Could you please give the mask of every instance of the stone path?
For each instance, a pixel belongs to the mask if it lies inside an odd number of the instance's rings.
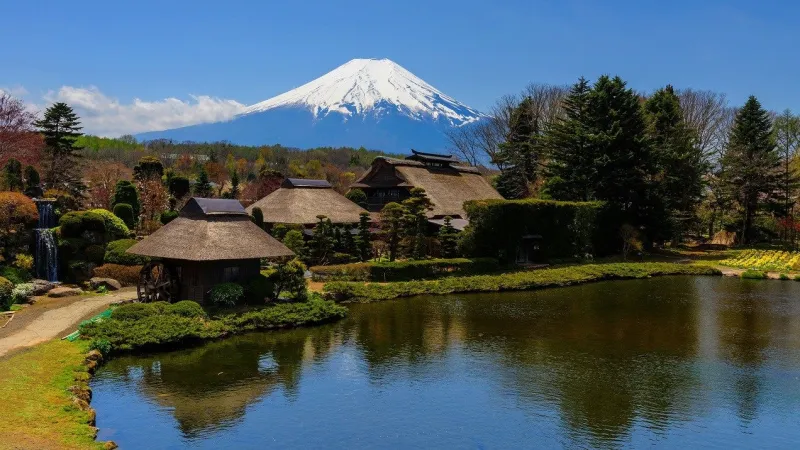
[[[0,357],[16,349],[32,346],[51,339],[63,337],[76,329],[79,323],[101,312],[114,302],[133,299],[136,295],[135,288],[125,288],[118,291],[100,296],[81,296],[61,298],[50,298],[42,297],[34,304],[15,314],[13,320],[7,324],[5,328],[0,328]]]

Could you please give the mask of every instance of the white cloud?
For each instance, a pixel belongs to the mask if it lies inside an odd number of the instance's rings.
[[[25,96],[29,93],[23,86],[19,85],[8,87],[4,86],[0,86],[0,92],[4,92],[14,97],[20,98]]]
[[[117,99],[106,96],[95,86],[84,88],[63,86],[57,91],[50,91],[43,97],[47,103],[64,102],[70,105],[80,117],[85,133],[111,137],[148,131],[156,131],[209,122],[224,121],[245,110],[245,105],[235,101],[202,95],[191,95],[189,101],[172,98],[149,102],[137,98],[128,104],[120,103]]]

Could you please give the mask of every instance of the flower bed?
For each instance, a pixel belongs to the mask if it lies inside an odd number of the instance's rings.
[[[795,252],[771,250],[745,250],[735,257],[720,261],[720,264],[731,267],[746,269],[754,269],[762,271],[784,272],[800,270],[800,252]]]

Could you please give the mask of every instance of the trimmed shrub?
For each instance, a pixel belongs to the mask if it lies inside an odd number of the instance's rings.
[[[90,342],[89,346],[89,350],[96,350],[102,354],[105,358],[111,353],[112,349],[112,345],[108,340],[104,339],[95,339]]]
[[[130,235],[130,230],[126,223],[119,217],[110,211],[103,209],[94,209],[88,211],[99,215],[104,218],[105,230],[110,240],[126,238]]]
[[[263,211],[258,207],[254,207],[252,210],[251,214],[251,218],[254,224],[256,224],[259,228],[264,229],[264,224]]]
[[[32,255],[20,253],[15,256],[14,266],[21,270],[28,271],[32,270],[34,263],[34,259]]]
[[[540,235],[539,253],[542,259],[582,256],[589,254],[604,255],[620,249],[618,231],[621,218],[619,214],[615,214],[601,202],[567,202],[533,199],[520,200],[478,200],[465,202],[464,207],[471,221],[464,231],[460,245],[462,254],[481,257],[496,257],[505,263],[514,261],[518,247],[525,235]]]
[[[167,224],[178,217],[179,213],[176,211],[164,211],[160,214],[159,218],[161,223],[165,225]]]
[[[354,189],[350,189],[345,195],[346,198],[352,202],[366,209],[367,207],[367,196],[363,190],[356,188]]]
[[[133,214],[133,223],[135,224],[140,213],[140,202],[138,192],[135,185],[131,181],[125,180],[119,180],[115,187],[115,191],[112,197],[112,203],[113,207],[112,210],[115,210],[118,204],[127,204],[131,206]]]
[[[333,282],[325,284],[324,291],[329,295],[339,301],[354,301],[369,302],[425,294],[446,294],[464,292],[485,292],[527,290],[564,286],[602,280],[619,279],[634,279],[665,275],[721,275],[720,270],[710,267],[668,263],[618,263],[616,264],[594,264],[492,275],[481,275],[466,277],[448,277],[437,280],[402,282],[382,284],[372,283],[368,284],[352,282]]]
[[[741,274],[741,278],[744,279],[767,279],[768,277],[766,272],[761,271],[753,269],[749,269],[747,270]]]
[[[6,279],[15,285],[28,282],[32,279],[31,274],[27,271],[16,267],[7,266],[0,268],[0,277]]]
[[[104,258],[105,254],[105,250],[102,246],[98,245],[88,245],[84,251],[85,256],[87,261],[99,265],[103,263]]]
[[[245,296],[247,300],[256,303],[261,302],[261,303],[275,298],[275,284],[269,275],[259,274],[246,282],[245,287]],[[274,273],[273,271],[270,275]]]
[[[178,316],[194,318],[201,317],[206,317],[206,313],[202,306],[196,302],[188,300],[184,300],[170,305],[167,311],[169,314],[173,314]]]
[[[105,264],[95,268],[93,272],[95,277],[108,278],[115,279],[125,286],[132,286],[138,283],[142,266],[130,266],[115,264]]]
[[[445,276],[479,274],[497,271],[500,267],[498,260],[493,258],[476,258],[472,259],[460,258],[440,259],[415,261],[373,262],[311,267],[312,277],[315,281],[406,281],[420,279],[433,279]]]
[[[117,203],[113,208],[113,214],[123,221],[129,229],[135,228],[135,218],[133,209],[131,205],[126,203]]]
[[[244,295],[244,290],[241,285],[234,283],[222,283],[212,287],[210,294],[210,298],[213,303],[218,306],[234,306]]]
[[[114,319],[123,321],[130,320],[139,320],[145,317],[156,315],[162,315],[168,312],[171,306],[168,302],[153,302],[151,303],[130,303],[119,306],[112,311],[111,317]]]
[[[306,267],[299,259],[294,259],[286,263],[279,265],[271,277],[275,284],[275,295],[278,296],[285,292],[292,296],[295,300],[304,300],[307,296],[307,290],[305,278],[304,278]]]
[[[12,293],[14,285],[7,279],[3,277],[0,277],[0,310],[5,311],[9,309],[13,303]]]
[[[8,261],[12,260],[16,254],[28,251],[33,235],[33,230],[38,220],[38,212],[35,203],[29,198],[19,192],[0,192],[0,255]]]
[[[145,264],[150,261],[150,258],[125,252],[137,242],[135,239],[122,239],[110,242],[109,242],[105,250],[104,261],[107,264],[116,264],[132,266],[136,265],[140,266]]]
[[[60,233],[63,238],[81,238],[85,231],[101,233],[105,233],[106,229],[105,221],[104,217],[99,214],[89,211],[75,211],[64,214],[59,221]]]
[[[82,323],[80,327],[81,338],[94,342],[107,341],[110,345],[109,353],[120,353],[162,347],[168,347],[218,338],[235,333],[301,326],[327,322],[345,317],[347,313],[347,308],[323,299],[318,295],[314,295],[307,303],[283,303],[240,314],[229,314],[216,319],[210,319],[202,317],[187,317],[169,313],[170,305],[165,308],[166,314],[153,314],[150,304],[123,305],[115,310],[110,319],[106,320]],[[133,308],[139,312],[136,318],[130,313],[122,313],[123,319],[119,318],[120,310]]]

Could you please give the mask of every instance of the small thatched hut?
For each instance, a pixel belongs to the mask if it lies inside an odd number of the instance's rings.
[[[373,212],[379,212],[388,202],[399,202],[409,197],[410,190],[416,187],[424,189],[433,204],[433,208],[428,214],[431,223],[440,226],[443,222],[444,217],[449,216],[453,219],[453,226],[461,230],[469,222],[463,207],[465,200],[502,199],[500,195],[481,174],[477,168],[465,165],[451,155],[420,152],[412,149],[412,154],[404,159],[381,157],[375,158],[369,170],[350,187],[361,189],[366,193],[368,200],[368,209]]]
[[[214,285],[224,282],[242,282],[258,274],[260,270],[260,259],[286,257],[294,255],[291,250],[252,223],[248,214],[237,200],[193,198],[182,208],[178,217],[127,250],[128,253],[157,258],[157,265],[148,265],[143,270],[139,286],[140,299],[150,301],[184,299],[203,301],[207,293]]]
[[[334,190],[326,180],[314,180],[287,178],[282,184],[280,188],[248,207],[246,211],[251,214],[254,208],[260,208],[263,214],[265,224],[292,224],[312,227],[318,221],[317,216],[324,215],[334,224],[354,224],[359,222],[360,214],[367,211]]]

